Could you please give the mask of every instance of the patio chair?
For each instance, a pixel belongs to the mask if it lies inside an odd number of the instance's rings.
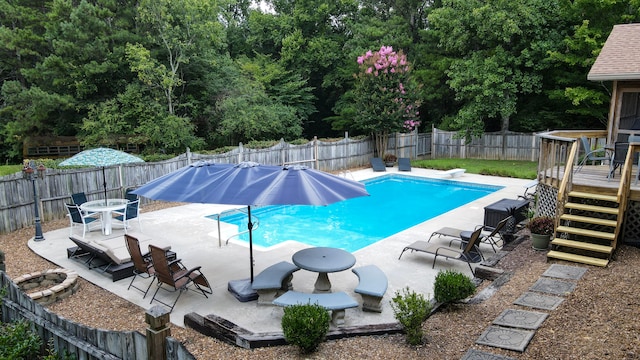
[[[622,165],[624,165],[629,147],[629,142],[615,142],[614,147],[614,153],[612,163],[610,167],[610,170],[608,178],[610,179],[615,177],[615,172],[619,167],[620,174],[622,169]]]
[[[139,198],[137,194],[130,193],[136,189],[134,188],[128,188],[125,193],[125,199],[132,202],[135,201],[139,200]]]
[[[74,204],[78,205],[82,205],[84,203],[88,201],[86,194],[83,192],[78,192],[80,193],[75,193],[71,195],[72,200]]]
[[[145,297],[154,281],[151,280],[147,288],[143,289],[133,285],[136,278],[140,277],[144,279],[155,278],[155,270],[149,253],[142,254],[138,238],[126,234],[124,235],[127,248],[134,266],[133,273],[134,275],[127,289],[128,290],[132,287],[143,292],[143,298]]]
[[[401,171],[411,171],[411,167],[410,160],[409,158],[399,158],[398,161],[398,170]]]
[[[125,234],[127,233],[127,229],[129,226],[129,220],[133,219],[137,219],[141,231],[141,224],[139,214],[139,199],[134,201],[129,201],[123,211],[112,211],[116,215],[114,219],[122,222],[124,229]]]
[[[454,248],[447,246],[442,246],[422,241],[417,241],[405,247],[402,251],[398,259],[400,260],[401,257],[406,250],[428,253],[434,255],[432,267],[433,269],[435,266],[435,262],[438,256],[444,257],[450,259],[466,262],[472,272],[475,276],[471,263],[477,263],[483,261],[484,259],[479,249],[480,237],[482,226],[473,232],[469,240],[463,249]]]
[[[83,231],[82,234],[82,238],[84,239],[87,230],[90,231],[96,228],[102,228],[102,222],[99,214],[95,213],[83,213],[78,205],[74,204],[64,204],[68,212],[68,216],[70,220],[70,235],[73,235],[73,230],[75,226],[82,226]]]
[[[484,235],[481,233],[479,242],[491,245],[494,252],[497,252],[496,247],[500,248],[505,242],[504,238],[502,237],[503,229],[512,217],[511,215],[498,222],[499,223],[488,234]],[[449,242],[449,246],[456,241],[460,241],[460,247],[467,244],[472,235],[473,231],[463,230],[455,228],[446,227],[438,230],[432,233],[427,242],[430,242],[431,238],[436,235],[452,237],[453,239]],[[477,225],[474,230],[480,229],[485,230],[491,227],[486,227],[483,225]],[[498,241],[502,243],[502,245],[498,245]]]
[[[157,288],[150,302],[152,304],[154,300],[168,307],[172,310],[183,292],[190,288],[208,298],[207,294],[212,294],[212,289],[208,281],[200,270],[200,266],[187,270],[179,259],[169,261],[167,250],[150,244],[149,247],[157,281]],[[156,298],[158,292],[161,288],[169,292],[179,292],[174,302],[170,305]]]
[[[373,171],[379,172],[386,171],[386,167],[384,163],[381,158],[377,157],[374,157],[370,159],[370,162],[373,169]]]
[[[585,152],[584,156],[577,166],[575,172],[580,171],[584,165],[588,162],[595,163],[593,162],[601,161],[599,162],[610,160],[610,157],[606,155],[606,150],[603,148],[592,149],[588,139],[586,136],[582,136],[580,139]],[[602,154],[599,157],[598,154]]]

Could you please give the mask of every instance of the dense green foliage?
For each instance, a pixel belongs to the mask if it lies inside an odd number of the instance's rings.
[[[435,278],[434,289],[434,297],[437,302],[446,304],[464,299],[468,297],[474,293],[476,288],[469,277],[459,272],[449,270],[444,271],[440,271]]]
[[[32,137],[77,136],[85,146],[138,143],[149,153],[172,153],[213,148],[254,141],[335,136],[348,130],[351,136],[372,134],[372,128],[361,126],[370,112],[354,104],[374,105],[375,94],[358,84],[358,56],[384,45],[406,55],[415,84],[406,84],[419,106],[419,119],[423,131],[434,125],[468,137],[495,130],[530,131],[551,128],[605,128],[610,85],[586,81],[586,75],[614,24],[640,21],[639,0],[602,1],[586,0],[487,0],[388,1],[266,0],[272,11],[255,9],[248,0],[118,0],[0,0],[0,161],[20,162],[23,142]],[[386,130],[376,125],[373,132]]]
[[[411,290],[408,287],[403,289],[403,292],[397,291],[392,299],[391,304],[395,317],[404,328],[407,338],[407,342],[412,345],[421,345],[423,336],[422,324],[431,312],[432,306],[430,302],[422,295]]]
[[[42,341],[35,332],[30,329],[30,324],[26,321],[20,321],[12,323],[0,323],[0,359],[37,359],[42,345]]]
[[[285,307],[281,323],[285,339],[290,343],[299,347],[303,353],[310,353],[316,350],[319,344],[324,340],[329,329],[330,317],[327,310],[317,304],[302,304]]]

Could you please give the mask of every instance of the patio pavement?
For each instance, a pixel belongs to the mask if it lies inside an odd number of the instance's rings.
[[[152,244],[169,245],[188,268],[199,266],[213,287],[213,294],[207,299],[192,291],[184,292],[171,314],[171,323],[184,327],[184,315],[193,312],[205,316],[212,314],[227,320],[256,334],[267,333],[281,333],[282,308],[274,306],[258,306],[256,301],[241,303],[227,291],[227,281],[249,278],[249,260],[248,245],[232,241],[228,245],[218,246],[217,222],[204,217],[238,206],[190,204],[141,214],[142,228],[134,219],[131,231],[152,239]],[[406,287],[432,298],[434,280],[439,270],[451,269],[471,275],[465,262],[438,259],[434,270],[430,267],[434,258],[427,254],[406,252],[400,261],[397,257],[405,246],[417,240],[426,240],[433,231],[445,226],[470,229],[483,222],[485,206],[505,198],[514,199],[523,193],[528,180],[465,174],[454,181],[504,186],[505,188],[389,237],[354,253],[357,267],[375,263],[388,277],[389,287],[382,301],[383,313],[362,312],[361,307],[346,310],[345,326],[352,327],[396,323],[389,301],[395,293]],[[149,304],[154,286],[144,300],[141,293],[135,289],[127,290],[131,278],[113,282],[109,275],[96,270],[90,270],[80,261],[67,258],[66,249],[75,245],[69,240],[69,228],[44,233],[45,240],[39,242],[29,241],[28,245],[36,253],[63,268],[74,270],[83,278],[145,309],[159,304]],[[295,252],[308,246],[294,241],[288,241],[268,249],[254,247],[255,274],[278,261],[290,261]],[[357,276],[350,271],[329,274],[333,291],[345,291],[361,304],[361,296],[353,292],[358,282]],[[293,286],[296,291],[312,292],[317,273],[300,270],[294,273]],[[371,168],[350,172],[346,176],[360,180],[398,172],[395,166],[384,172],[373,172]],[[452,179],[439,171],[413,168],[407,175],[445,179]],[[122,238],[123,230],[115,228],[109,238]],[[87,239],[104,237],[99,231],[87,233]],[[482,250],[487,255],[494,254],[489,245],[483,245]],[[161,290],[158,295],[167,294],[173,299],[176,295]],[[222,226],[223,237],[229,227]],[[380,209],[380,215],[383,219],[385,209]]]

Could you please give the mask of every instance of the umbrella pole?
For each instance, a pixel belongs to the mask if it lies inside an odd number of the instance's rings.
[[[107,199],[107,184],[106,177],[105,168],[103,165],[102,169],[103,175],[103,185],[104,191],[105,205],[107,205],[108,204]]]
[[[253,224],[251,220],[251,206],[248,206],[248,222],[249,238],[250,258],[250,279],[252,284],[254,278],[253,265],[253,257],[252,238],[252,234]]]

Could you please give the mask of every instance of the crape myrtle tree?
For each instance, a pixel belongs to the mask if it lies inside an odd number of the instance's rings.
[[[419,110],[420,102],[418,86],[411,76],[411,67],[405,55],[401,50],[397,52],[393,51],[392,47],[383,45],[377,52],[368,51],[357,59],[359,66],[359,71],[355,76],[356,81],[350,97],[353,101],[352,118],[354,127],[366,132],[371,133],[374,139],[377,156],[382,156],[387,147],[389,133],[403,131],[411,131],[419,125]]]

